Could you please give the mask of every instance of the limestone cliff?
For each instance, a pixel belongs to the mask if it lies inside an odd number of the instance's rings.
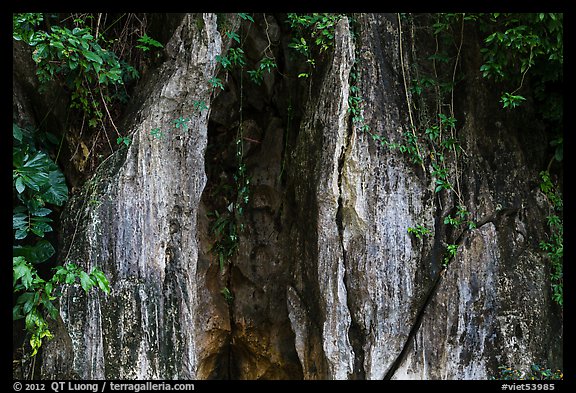
[[[271,50],[278,63],[278,72],[267,74],[259,86],[239,72],[228,72],[225,89],[215,93],[208,81],[223,73],[218,61],[232,43],[219,30],[217,14],[188,14],[178,17],[177,27],[166,45],[165,58],[151,76],[140,84],[124,121],[133,142],[110,156],[72,197],[62,215],[60,251],[62,262],[74,261],[85,268],[100,267],[111,281],[111,295],[67,287],[59,305],[62,320],[53,326],[56,339],[44,344],[39,375],[43,378],[122,379],[486,379],[497,374],[499,364],[527,368],[534,363],[562,366],[562,313],[550,296],[549,267],[537,244],[545,230],[548,202],[538,187],[538,174],[548,159],[541,147],[547,139],[528,108],[518,117],[499,110],[496,95],[487,82],[476,74],[481,64],[477,33],[468,29],[460,55],[463,80],[455,92],[459,141],[465,154],[448,168],[458,178],[460,195],[477,227],[454,230],[442,220],[460,204],[454,193],[435,193],[435,180],[426,166],[413,163],[400,151],[377,144],[351,116],[351,86],[363,93],[362,120],[389,142],[400,143],[403,133],[412,128],[405,83],[420,41],[401,35],[397,14],[356,14],[354,27],[347,16],[335,25],[333,46],[323,53],[309,79],[295,77],[303,68],[302,59],[291,53],[288,28],[279,15],[262,15],[249,27],[237,17],[228,17],[228,28],[241,32],[248,63],[256,64],[264,50]],[[243,131],[242,147],[250,191],[234,256],[222,268],[214,252],[213,212],[232,203],[216,191],[235,169],[234,136],[240,126]],[[150,130],[163,129],[180,117],[188,117],[187,129],[158,138]],[[448,265],[443,263],[447,243],[458,244],[458,252]],[[430,235],[418,238],[406,230],[419,224],[431,229]]]

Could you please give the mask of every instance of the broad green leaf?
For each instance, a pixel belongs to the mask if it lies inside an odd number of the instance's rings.
[[[33,279],[32,274],[30,267],[27,263],[25,258],[22,256],[13,257],[13,286],[20,279],[27,290],[31,284]]]
[[[18,304],[13,307],[13,314],[12,312],[13,320],[15,321],[25,317],[24,316],[22,313],[22,305]]]
[[[22,131],[19,126],[14,123],[13,124],[13,138],[14,138],[19,141],[22,142],[23,135]]]
[[[46,44],[42,44],[40,43],[36,45],[36,49],[34,50],[32,58],[36,63],[40,63],[43,59],[47,57],[47,55]]]
[[[58,206],[62,206],[68,199],[68,189],[66,183],[65,178],[62,172],[58,169],[54,169],[48,173],[48,181],[49,187],[45,190],[41,196],[46,203],[50,203]]]
[[[28,297],[26,301],[23,305],[23,310],[24,314],[27,314],[27,319],[29,317],[28,316],[32,316],[32,321],[33,319],[34,323],[38,316],[33,314],[36,312],[32,312],[36,305],[39,298],[39,292],[31,292],[29,293],[33,296]],[[28,325],[28,320],[27,323]]]
[[[15,240],[21,240],[27,237],[27,231],[24,229],[17,229],[14,236]]]
[[[55,250],[51,243],[45,239],[41,239],[33,245],[20,246],[20,245],[13,246],[13,256],[18,257],[23,257],[32,264],[36,264],[44,262],[49,258],[55,254]]]
[[[33,216],[42,217],[46,216],[52,212],[52,210],[47,208],[40,208],[33,211],[31,211],[31,213]]]
[[[94,282],[93,281],[87,273],[83,271],[80,271],[79,275],[80,279],[80,283],[85,292],[87,292],[94,286]]]
[[[39,170],[46,167],[47,164],[46,159],[48,158],[46,154],[42,152],[38,152],[24,164],[23,167],[28,169],[31,170]]]
[[[19,212],[13,215],[13,229],[23,229],[27,227],[28,225],[28,215],[24,213],[20,212]]]
[[[32,225],[36,225],[42,223],[49,223],[53,221],[50,217],[42,216],[33,216],[32,215],[31,220]]]
[[[53,290],[53,283],[50,281],[49,280],[46,284],[44,289],[46,294],[47,294],[49,298]]]
[[[16,179],[15,183],[15,187],[18,193],[20,194],[25,190],[25,186],[24,184],[21,176],[20,176]]]
[[[91,51],[84,50],[83,52],[82,50],[83,55],[89,60],[93,62],[95,62],[101,65],[103,64],[103,61],[101,57],[95,53]]]
[[[52,319],[56,319],[58,315],[58,311],[51,301],[47,298],[43,298],[42,300],[42,304],[46,310],[49,314]]]
[[[69,285],[73,284],[75,282],[76,278],[76,274],[72,272],[68,271],[65,278],[65,283]]]
[[[98,286],[104,293],[109,294],[110,292],[109,282],[104,274],[101,270],[95,268],[92,272],[92,276],[93,276]]]
[[[39,191],[41,186],[45,184],[47,180],[47,175],[44,173],[35,172],[37,173],[30,173],[27,175],[22,174],[21,177],[22,181],[26,186],[35,191]]]
[[[59,41],[51,41],[49,45],[56,48],[60,50],[64,50],[64,45]]]
[[[39,225],[41,226],[32,226],[30,230],[32,233],[39,237],[43,238],[45,233],[48,232],[52,231],[51,227],[46,228],[44,225]],[[47,229],[49,230],[44,230]]]

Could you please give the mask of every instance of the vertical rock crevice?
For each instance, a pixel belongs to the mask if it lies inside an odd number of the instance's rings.
[[[293,220],[289,215],[290,203],[287,197],[286,170],[290,154],[291,136],[297,129],[302,104],[295,98],[299,96],[298,85],[283,74],[284,70],[294,67],[294,60],[285,54],[289,41],[280,35],[281,26],[274,15],[255,15],[252,23],[245,22],[236,33],[243,38],[239,44],[246,56],[246,66],[228,72],[225,88],[213,102],[209,131],[209,146],[206,156],[208,183],[203,196],[203,208],[207,214],[216,210],[232,220],[237,236],[237,247],[226,262],[214,285],[213,300],[225,309],[229,326],[221,335],[223,348],[222,362],[226,363],[227,373],[211,376],[215,378],[248,379],[299,379],[303,375],[294,344],[294,333],[290,328],[286,290],[290,277],[293,248],[289,247],[287,239]],[[243,184],[239,184],[236,177],[239,163],[235,148],[241,144],[242,161],[249,184],[250,192],[241,214],[230,212]],[[279,72],[264,73],[262,84],[254,83],[246,72],[258,66],[264,52],[275,59]],[[214,271],[220,270],[218,256],[209,251],[217,236],[208,228],[203,240],[204,258]],[[230,292],[229,302],[225,302],[219,291],[224,288]]]
[[[348,130],[348,110],[349,76],[354,60],[354,51],[347,18],[342,18],[335,28],[334,54],[326,66],[318,95],[309,103],[299,131],[296,152],[297,170],[292,172],[297,177],[294,181],[308,183],[312,181],[313,190],[308,189],[302,184],[296,184],[298,208],[302,209],[307,194],[311,192],[314,197],[313,203],[317,210],[307,211],[312,214],[312,224],[317,236],[307,246],[316,259],[306,258],[296,262],[303,270],[315,270],[313,278],[304,276],[296,277],[296,286],[305,297],[308,309],[316,307],[320,310],[320,319],[323,354],[316,354],[317,357],[325,357],[328,368],[327,373],[318,377],[332,379],[346,379],[353,372],[354,362],[354,354],[348,336],[350,321],[345,283],[344,251],[342,245],[342,224],[339,215],[340,190],[342,162],[345,153]],[[313,334],[309,328],[315,324],[311,321],[304,321],[307,327],[293,326],[294,332]],[[304,231],[303,236],[311,229],[306,222],[299,222],[299,228]],[[312,297],[309,290],[317,285],[319,297]],[[316,374],[305,367],[304,374],[311,375]],[[303,367],[309,363],[304,359],[300,359]],[[320,158],[312,153],[321,150]],[[291,323],[301,322],[294,316]],[[297,304],[295,300],[291,304]]]

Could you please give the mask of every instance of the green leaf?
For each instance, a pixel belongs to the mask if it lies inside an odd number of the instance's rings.
[[[51,227],[50,230],[43,230],[46,229],[46,228],[35,226],[36,227],[31,227],[30,231],[37,236],[43,238],[45,233],[51,231]]]
[[[31,157],[21,166],[16,168],[14,172],[20,175],[24,185],[35,191],[39,191],[41,187],[45,185],[49,180],[47,172],[49,168],[55,165],[44,152],[38,152]]]
[[[26,260],[23,256],[17,256],[13,258],[13,285],[15,285],[18,280],[21,280],[23,285],[27,290],[31,285],[33,280],[32,273],[29,265]]]
[[[15,240],[21,240],[27,237],[27,231],[24,229],[17,229],[14,236]]]
[[[13,138],[19,141],[20,142],[22,142],[23,137],[23,133],[21,128],[14,123],[13,124]]]
[[[117,144],[123,144],[127,147],[129,146],[131,142],[131,138],[127,136],[125,136],[123,137],[121,136],[117,138]]]
[[[74,284],[75,281],[77,276],[74,272],[69,271],[66,273],[65,282],[65,283],[69,285]]]
[[[58,168],[56,168],[48,173],[48,186],[41,196],[44,201],[58,206],[62,206],[68,199],[68,189],[64,175]]]
[[[28,215],[22,212],[18,212],[13,215],[13,229],[26,229],[28,225]]]
[[[247,13],[238,13],[238,14],[242,19],[252,21],[250,22],[254,22],[254,19]]]
[[[49,296],[50,296],[53,290],[53,283],[50,281],[49,280],[46,284],[44,289],[46,294]]]
[[[80,279],[80,283],[85,292],[88,292],[94,285],[95,284],[91,278],[86,272],[82,271],[80,271],[79,275]]]
[[[13,257],[22,257],[31,263],[34,264],[45,262],[48,259],[55,254],[55,250],[51,243],[45,239],[41,239],[33,245],[28,245],[24,246],[18,245],[13,246]]]
[[[24,314],[28,314],[26,316],[27,319],[26,324],[28,328],[31,325],[35,324],[35,320],[37,316],[32,311],[35,306],[37,298],[38,293],[36,292],[29,292],[30,296],[27,296],[26,299],[25,303],[23,305],[23,310]]]
[[[150,135],[157,139],[161,139],[163,137],[163,133],[161,132],[160,128],[155,128],[150,131]]]
[[[15,187],[18,193],[20,194],[25,190],[25,186],[23,182],[23,180],[21,176],[18,176],[15,182]]]
[[[146,34],[145,34],[137,40],[141,43],[145,45],[137,45],[136,47],[145,51],[149,50],[150,49],[147,45],[156,46],[154,47],[162,48],[163,46],[161,43],[150,37]]]
[[[81,52],[86,58],[87,59],[93,62],[95,62],[101,65],[103,64],[103,61],[101,57],[92,51],[85,50]]]
[[[58,315],[58,310],[48,298],[43,298],[42,300],[42,304],[46,310],[49,314],[52,319],[57,319]]]
[[[109,282],[104,274],[100,269],[94,268],[91,274],[93,277],[98,286],[104,293],[109,294],[110,292]]]
[[[47,208],[39,208],[35,210],[30,212],[32,216],[42,217],[46,216],[52,212],[52,210]]]
[[[238,34],[232,31],[228,31],[225,33],[228,37],[229,38],[234,40],[238,43],[240,43],[240,38]]]
[[[16,304],[13,308],[12,316],[14,321],[24,318],[24,316],[22,313],[22,305],[18,304]]]

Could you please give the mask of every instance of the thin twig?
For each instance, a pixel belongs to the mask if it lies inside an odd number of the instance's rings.
[[[532,59],[532,51],[533,47],[530,48],[529,64],[528,66],[522,74],[521,82],[519,87],[512,92],[511,94],[514,94],[522,88],[525,77],[526,74],[531,67],[531,65],[530,63]]]
[[[101,87],[100,82],[99,84],[99,90],[102,101],[105,109],[107,113],[111,123],[118,136],[120,137],[121,135],[117,128],[109,111],[104,98]]]
[[[271,41],[268,33],[269,25],[266,18],[266,14],[263,14],[263,18],[266,25],[265,33],[267,38],[268,44],[268,45],[263,51],[263,52],[266,56],[266,52],[269,48],[274,60],[276,60],[273,55],[271,48]]]

